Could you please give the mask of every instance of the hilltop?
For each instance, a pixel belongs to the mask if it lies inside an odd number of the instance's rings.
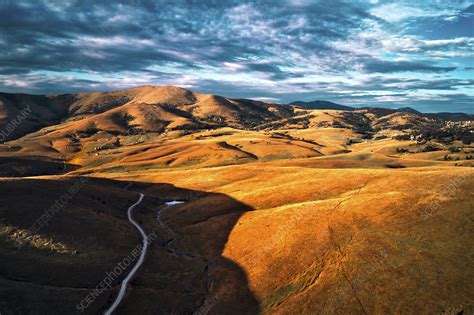
[[[208,129],[226,126],[241,128],[249,128],[261,123],[291,116],[293,112],[292,106],[285,106],[245,99],[233,99],[210,94],[203,94],[172,86],[142,86],[133,89],[110,92],[99,92],[52,95],[33,95],[0,93],[0,129],[5,126],[24,109],[29,108],[32,112],[26,119],[26,123],[21,124],[14,132],[8,135],[7,140],[17,138],[51,125],[62,124],[65,130],[80,132],[99,130],[117,132],[126,132],[132,128],[146,132],[152,131],[159,132],[166,130],[195,129]]]
[[[415,151],[422,151],[427,146],[438,147],[440,153],[447,151],[453,141],[473,141],[468,126],[446,125],[445,121],[431,117],[406,109],[402,111],[380,108],[366,108],[349,110],[311,110],[293,106],[193,92],[186,89],[169,86],[143,86],[132,89],[117,91],[38,96],[19,94],[1,94],[3,124],[0,129],[19,112],[29,109],[22,122],[8,136],[11,140],[0,146],[0,163],[5,166],[4,176],[18,174],[53,174],[83,168],[115,168],[124,162],[134,167],[149,165],[156,167],[196,167],[226,165],[296,158],[318,157],[351,152],[351,144],[376,139],[389,139],[395,137],[406,139],[422,135],[430,141],[434,138],[445,139],[449,145],[419,144]]]

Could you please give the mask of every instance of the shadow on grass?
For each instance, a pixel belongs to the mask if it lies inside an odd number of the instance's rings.
[[[147,196],[134,213],[134,217],[148,233],[155,232],[158,238],[150,245],[145,262],[132,280],[117,314],[255,314],[260,312],[260,304],[249,288],[246,274],[238,265],[222,256],[222,252],[232,230],[241,215],[252,208],[226,195],[185,189],[166,184],[135,182],[131,183],[107,179],[85,177],[87,181],[64,206],[37,234],[49,242],[64,244],[71,251],[61,253],[33,246],[31,242],[19,248],[8,242],[9,235],[0,235],[0,260],[5,261],[0,268],[0,296],[7,297],[0,302],[0,309],[6,314],[35,312],[41,314],[80,313],[76,307],[122,259],[128,255],[141,241],[138,233],[126,219],[126,210],[138,197],[137,192],[143,192]],[[4,202],[0,209],[0,225],[13,227],[19,231],[28,231],[42,213],[64,194],[81,177],[63,177],[56,180],[42,179],[22,179],[0,181],[0,196]],[[113,282],[111,289],[106,290],[92,302],[82,314],[101,314],[115,298],[121,281],[133,264]],[[161,220],[176,234],[172,234],[160,225],[156,217],[159,210],[163,210]],[[164,208],[164,201],[183,200],[184,204]]]
[[[59,175],[68,173],[79,168],[78,165],[71,164],[56,160],[46,160],[42,158],[34,159],[36,158],[0,157],[0,177],[23,177],[45,175]]]

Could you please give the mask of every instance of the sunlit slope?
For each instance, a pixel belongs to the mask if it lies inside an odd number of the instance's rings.
[[[273,314],[312,313],[432,313],[472,311],[474,288],[471,280],[474,276],[474,259],[471,253],[474,246],[471,235],[474,230],[474,191],[474,171],[469,168],[418,168],[398,170],[327,169],[323,170],[303,167],[259,167],[248,164],[244,165],[189,171],[161,171],[132,175],[126,178],[140,178],[145,181],[168,182],[184,188],[223,193],[255,209],[244,214],[235,225],[228,238],[222,255],[238,264],[247,274],[250,288],[260,302],[263,313]],[[211,252],[214,246],[213,235],[219,234],[219,226],[227,220],[228,216],[212,214],[212,207],[187,204],[184,217],[179,209],[168,217],[183,236],[179,244],[187,249],[197,247],[201,254]],[[224,293],[229,283],[216,288],[216,294],[222,294],[222,301],[214,307],[215,313],[223,312],[237,302]],[[187,218],[194,210],[199,217],[208,211],[212,217],[197,224],[187,225]]]
[[[6,121],[16,112],[31,102],[32,113],[11,136],[17,139],[0,144],[0,157],[25,159],[70,164],[74,170],[82,167],[82,171],[89,172],[100,169],[131,171],[142,169],[193,167],[193,168],[278,161],[291,161],[287,164],[329,168],[334,167],[350,168],[361,167],[365,168],[431,166],[436,164],[470,166],[474,149],[458,141],[444,143],[433,141],[399,141],[392,138],[401,135],[410,138],[409,132],[417,128],[425,130],[441,130],[443,122],[415,114],[379,108],[373,108],[350,111],[332,110],[304,110],[300,108],[245,99],[234,99],[215,95],[199,93],[173,86],[143,86],[127,90],[57,95],[37,96],[18,94],[0,94],[0,117]],[[34,174],[29,171],[14,171],[20,175]],[[294,162],[295,159],[310,159],[304,162]],[[461,148],[462,152],[449,152]],[[48,170],[47,174],[58,173]],[[31,119],[37,122],[31,126]]]
[[[291,116],[293,115],[294,107],[244,99],[232,99],[214,95],[197,93],[186,89],[172,86],[142,86],[133,89],[109,92],[99,92],[53,95],[33,95],[0,93],[0,126],[2,130],[26,108],[28,111],[20,124],[7,136],[6,140],[15,139],[48,126],[61,125],[53,128],[63,133],[86,132],[92,133],[96,130],[115,132],[127,132],[131,127],[143,131],[158,131],[178,129],[186,129],[213,128],[221,126],[227,126],[245,128]]]

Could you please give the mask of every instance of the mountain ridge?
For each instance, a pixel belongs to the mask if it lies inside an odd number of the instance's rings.
[[[82,133],[91,134],[101,131],[114,133],[145,132],[190,131],[228,127],[240,129],[269,128],[297,123],[309,126],[311,111],[330,109],[341,111],[352,122],[355,117],[358,125],[367,118],[364,113],[374,115],[379,118],[398,113],[414,115],[411,119],[418,120],[415,116],[432,119],[457,121],[474,120],[474,115],[459,113],[421,113],[409,107],[394,109],[372,107],[356,108],[337,104],[329,101],[295,102],[286,105],[241,98],[232,98],[211,94],[205,94],[174,86],[139,86],[134,88],[107,92],[85,92],[64,94],[33,95],[18,93],[0,93],[0,131],[5,129],[7,125],[27,107],[32,110],[20,124],[3,138],[4,143],[39,131],[50,126],[59,126],[64,134]],[[300,105],[309,103],[318,109],[306,109]]]
[[[394,109],[390,108],[386,108],[374,106],[355,107],[344,105],[338,104],[330,101],[320,100],[316,100],[312,101],[295,101],[287,104],[289,105],[296,106],[306,109],[327,110],[342,110],[353,111],[362,110],[385,111],[393,113],[400,112],[411,113],[430,118],[445,120],[461,121],[466,120],[474,120],[474,115],[461,112],[447,112],[429,113],[421,112],[417,110],[410,107],[402,107]]]
[[[72,129],[83,130],[96,127],[92,125],[102,125],[113,131],[124,132],[133,125],[146,131],[158,131],[171,124],[171,128],[178,128],[191,125],[195,128],[212,128],[225,125],[246,129],[267,121],[271,121],[292,116],[294,111],[293,107],[286,105],[282,105],[247,99],[229,98],[211,94],[204,94],[173,86],[142,86],[131,89],[107,92],[86,92],[67,94],[36,95],[0,93],[0,129],[7,125],[24,107],[31,106],[32,112],[25,120],[27,122],[19,126],[5,140],[11,140],[39,130],[45,127],[67,122],[76,122]]]
[[[323,109],[344,110],[355,110],[356,108],[348,106],[338,104],[333,102],[322,100],[316,100],[312,101],[307,101],[309,102],[301,101],[296,101],[289,103],[289,105],[298,106],[299,106],[306,109]]]

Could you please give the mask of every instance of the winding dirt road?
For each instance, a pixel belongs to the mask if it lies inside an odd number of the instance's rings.
[[[145,255],[148,247],[149,241],[147,236],[145,232],[138,224],[138,223],[133,220],[132,215],[132,211],[135,207],[141,203],[145,195],[142,193],[140,193],[140,196],[137,202],[130,206],[127,211],[128,217],[129,222],[133,224],[142,236],[143,240],[143,246],[139,258],[137,262],[133,268],[122,282],[120,290],[118,295],[116,299],[112,305],[103,315],[109,315],[113,313],[113,312],[118,306],[122,300],[126,291],[129,282],[134,275],[137,271],[144,261]]]
[[[172,244],[179,238],[179,235],[160,219],[164,210],[171,206],[182,204],[185,201],[175,201],[177,200],[167,202],[158,213],[157,220],[170,237],[163,245],[169,253],[176,257],[179,256],[189,259],[198,259],[203,261],[206,267],[206,295],[205,302],[209,299],[210,292],[212,287],[212,281],[210,273],[210,262],[202,256],[193,255],[187,252],[177,250]],[[127,213],[129,222],[132,223],[142,236],[143,244],[139,258],[137,262],[122,282],[120,290],[118,295],[111,307],[106,312],[105,310],[104,315],[111,315],[117,308],[123,299],[129,282],[143,263],[150,242],[145,232],[132,217],[132,212],[135,207],[141,203],[145,195],[141,192],[138,201],[129,207]],[[194,314],[200,314],[200,309],[198,309]]]

